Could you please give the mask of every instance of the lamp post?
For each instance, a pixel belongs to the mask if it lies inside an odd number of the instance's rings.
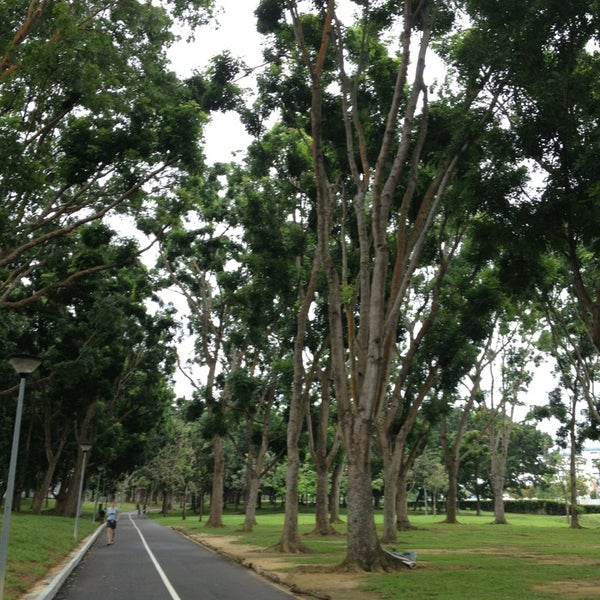
[[[73,536],[75,540],[77,540],[78,534],[78,528],[79,514],[81,510],[81,506],[83,487],[84,477],[86,465],[87,452],[91,449],[91,444],[87,443],[83,443],[79,445],[83,453],[82,467],[81,472],[76,512],[75,519],[74,532]]]
[[[27,375],[35,371],[42,361],[41,357],[25,354],[18,354],[7,357],[9,361],[20,377],[20,381],[11,452],[7,482],[5,501],[2,525],[2,531],[0,537],[0,598],[3,598],[8,548],[10,523],[14,490],[21,421],[26,379]]]

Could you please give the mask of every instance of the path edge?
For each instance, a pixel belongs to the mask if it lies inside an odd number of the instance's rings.
[[[58,592],[66,580],[96,540],[105,527],[105,522],[88,537],[84,544],[74,551],[72,557],[67,563],[54,577],[43,579],[36,584],[33,591],[27,593],[21,597],[21,600],[52,600]],[[35,590],[43,586],[40,592]]]

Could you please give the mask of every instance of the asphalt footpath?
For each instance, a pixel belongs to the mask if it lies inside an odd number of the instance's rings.
[[[297,597],[261,578],[251,570],[229,561],[199,544],[143,515],[123,514],[118,524],[114,544],[107,545],[104,527],[100,527],[72,557],[62,570],[22,600],[219,600],[289,600]]]

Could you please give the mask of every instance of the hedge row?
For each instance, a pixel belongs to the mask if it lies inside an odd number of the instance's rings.
[[[521,500],[506,500],[504,504],[506,513],[536,514],[553,515],[566,515],[566,508],[564,502],[549,500],[537,500],[523,499]],[[600,505],[588,505],[582,504],[577,506],[579,514],[600,514]],[[460,510],[466,510],[475,511],[477,508],[477,500],[464,500],[459,503]],[[479,505],[481,510],[493,512],[494,508],[493,504],[493,500],[480,500]]]

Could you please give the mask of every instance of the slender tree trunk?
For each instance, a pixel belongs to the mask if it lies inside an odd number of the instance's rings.
[[[448,488],[446,500],[446,517],[445,522],[451,524],[458,524],[458,499],[457,495],[458,487],[458,460],[450,460],[446,462],[446,468],[448,476]]]
[[[329,507],[329,469],[338,451],[340,443],[339,429],[332,447],[329,450],[330,426],[330,381],[331,372],[330,363],[327,368],[320,371],[319,377],[321,384],[321,405],[317,415],[319,419],[315,436],[310,411],[307,411],[307,427],[309,435],[309,445],[316,472],[315,534],[320,535],[332,535],[336,533],[330,522]]]
[[[203,486],[201,486],[198,492],[198,505],[197,503],[198,519],[200,521],[202,521],[204,514],[204,490]]]
[[[331,477],[331,484],[329,505],[330,513],[330,523],[341,523],[340,512],[339,513],[341,498],[341,480],[345,462],[345,455],[342,457],[338,457],[338,458],[334,465]]]
[[[472,379],[472,386],[466,403],[461,413],[455,437],[452,444],[448,437],[446,418],[440,423],[440,434],[445,466],[448,477],[448,491],[446,501],[446,517],[445,522],[451,524],[458,524],[458,471],[461,460],[460,449],[466,429],[469,416],[472,410],[475,401],[481,389],[481,373],[489,353],[489,346],[492,339],[490,335],[485,349],[480,355]]]
[[[281,552],[290,553],[304,551],[305,548],[300,539],[298,525],[299,502],[298,493],[299,488],[298,484],[300,461],[298,446],[297,441],[293,440],[288,444],[287,459],[286,484],[285,505],[285,512],[283,529],[278,548]],[[296,438],[296,433],[290,434],[290,425],[288,422],[288,437]]]
[[[329,503],[328,489],[329,485],[329,473],[326,461],[320,460],[316,465],[316,495],[315,518],[315,533],[319,535],[330,535],[336,533],[330,522],[328,502]]]
[[[245,518],[243,528],[244,532],[250,532],[256,524],[256,513],[261,480],[261,474],[263,474],[265,459],[269,444],[268,438],[272,397],[268,405],[265,410],[261,438],[261,443],[253,463],[252,458],[249,457],[247,465],[247,492],[248,496],[246,501]]]
[[[213,454],[214,462],[212,488],[210,500],[210,505],[209,516],[205,526],[211,528],[217,528],[224,527],[222,518],[223,514],[224,471],[225,465],[223,446],[223,441],[220,435],[213,436]]]
[[[505,506],[503,497],[504,485],[504,478],[492,478],[495,480],[493,484],[494,506],[494,524],[508,524],[505,512]]]
[[[407,474],[402,470],[398,478],[397,486],[396,509],[396,527],[398,531],[406,531],[412,528],[409,516],[408,509],[408,497]]]
[[[169,500],[170,496],[169,492],[166,488],[164,489],[163,490],[162,499],[161,514],[165,516],[169,515]]]
[[[398,487],[402,485],[406,486],[407,473],[416,459],[424,450],[429,431],[428,427],[422,428],[414,434],[415,426],[420,409],[425,398],[435,380],[435,369],[430,369],[428,376],[420,386],[419,392],[411,403],[400,428],[395,435],[391,434],[395,426],[397,410],[393,409],[387,414],[385,419],[380,423],[377,437],[384,464],[384,521],[382,542],[395,543],[397,539],[397,522],[408,518],[407,512],[401,519],[396,519],[397,504],[396,499]],[[403,380],[401,375],[396,383],[396,390],[400,387]],[[407,443],[412,432],[413,439],[411,446]]]
[[[507,420],[501,424],[499,429],[495,434],[491,436],[494,440],[490,447],[491,477],[491,482],[494,499],[494,524],[507,524],[503,494],[504,492],[506,477],[506,468],[508,456],[508,449],[509,441],[512,430],[512,413]]]
[[[503,496],[505,484],[505,463],[497,452],[491,452],[491,481],[494,500],[494,524],[507,524],[508,522],[506,518],[504,500]]]
[[[51,442],[52,436],[52,429],[50,421],[50,412],[49,407],[47,407],[44,426],[45,453],[48,464],[44,476],[40,485],[36,491],[33,498],[31,510],[33,514],[40,514],[42,509],[43,503],[53,479],[54,473],[70,431],[70,427],[65,427],[62,432],[58,443],[56,451],[53,451]]]
[[[569,424],[570,453],[569,470],[570,515],[570,528],[575,529],[580,529],[578,510],[577,477],[576,450],[577,446],[576,431],[576,391],[571,406],[571,412]]]
[[[61,516],[74,517],[77,510],[80,478],[83,465],[83,458],[84,454],[79,446],[81,442],[91,440],[90,431],[91,425],[96,413],[97,403],[94,402],[87,407],[86,412],[79,428],[75,425],[75,432],[77,443],[77,452],[74,471],[68,481],[68,484],[62,497],[60,502],[57,500],[55,507],[56,514]]]
[[[384,467],[383,465],[384,487],[383,529],[381,539],[382,542],[390,544],[397,542],[397,523],[396,521],[398,486],[387,482],[398,481],[398,474],[400,470],[397,453],[391,454],[388,449],[383,449],[382,452]]]
[[[296,316],[296,331],[294,343],[294,372],[286,441],[287,459],[285,504],[285,513],[282,534],[277,546],[279,552],[290,553],[306,551],[306,547],[300,538],[298,526],[299,499],[298,494],[298,482],[300,466],[299,443],[302,425],[307,408],[307,398],[304,393],[305,373],[303,362],[304,356],[304,344],[310,307],[315,293],[318,278],[321,268],[320,254],[317,252],[314,257],[310,278],[305,290],[299,290],[300,301],[300,307]]]
[[[243,532],[251,532],[256,524],[256,515],[258,495],[260,484],[260,478],[257,474],[255,469],[251,469],[251,476],[249,477],[247,493],[248,496],[246,502],[245,517],[243,527]]]

